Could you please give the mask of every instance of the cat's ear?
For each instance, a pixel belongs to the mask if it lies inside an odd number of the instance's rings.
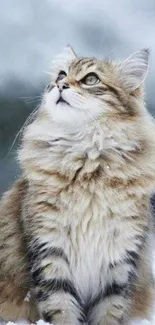
[[[123,81],[124,86],[130,91],[133,91],[140,87],[144,82],[148,71],[149,50],[150,49],[143,49],[135,53],[122,62],[120,65],[121,76]]]
[[[75,59],[76,57],[75,53],[73,49],[70,45],[68,45],[62,50],[63,51],[59,53],[56,57],[59,61],[60,58],[60,60],[68,62]]]
[[[66,48],[66,50],[69,56],[72,57],[72,61],[73,60],[77,58],[77,56],[75,52],[72,47],[68,44]]]
[[[52,74],[54,75],[55,73],[56,72],[61,69],[66,71],[69,64],[72,60],[76,59],[76,57],[75,53],[71,47],[72,46],[67,45],[61,52],[54,57],[51,63],[51,69],[50,69]]]

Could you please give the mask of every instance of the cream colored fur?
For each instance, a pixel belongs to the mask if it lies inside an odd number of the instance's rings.
[[[38,263],[43,269],[44,279],[62,278],[73,282],[80,297],[83,305],[89,304],[102,290],[116,282],[118,286],[127,286],[130,272],[134,273],[135,279],[132,286],[131,294],[124,297],[122,294],[107,295],[96,304],[88,314],[88,324],[113,325],[120,325],[122,318],[125,322],[136,317],[150,318],[153,300],[153,280],[151,268],[151,257],[153,245],[153,228],[150,207],[150,197],[154,190],[155,184],[155,123],[144,106],[142,87],[146,74],[148,65],[148,54],[147,50],[143,50],[122,63],[93,60],[94,64],[89,67],[81,61],[81,69],[77,73],[78,60],[73,53],[69,52],[69,59],[61,60],[52,73],[53,90],[44,93],[42,104],[34,121],[25,129],[22,143],[19,153],[19,159],[22,170],[22,174],[27,183],[26,191],[23,197],[19,218],[22,224],[22,232],[28,246],[33,247],[35,235],[40,244],[46,243],[46,250],[54,246],[63,250],[69,261],[69,267],[61,257],[47,256]],[[38,303],[40,315],[55,309],[60,309],[61,313],[56,314],[53,320],[54,324],[78,324],[82,308],[70,294],[62,291],[54,292],[45,300]],[[83,76],[92,72],[98,73],[101,80],[102,85],[108,84],[108,91],[103,91],[102,97],[87,93],[88,87],[77,85],[77,80],[81,80]],[[138,265],[135,270],[133,265],[127,262],[127,252],[133,252],[139,256]],[[64,79],[56,83],[54,79],[60,69],[65,69],[68,76]],[[66,81],[70,86],[62,91],[63,97],[69,104],[57,103],[60,96],[60,89]],[[38,293],[39,285],[31,288],[34,294]],[[143,299],[136,298],[143,293]],[[33,264],[31,272],[36,268]]]

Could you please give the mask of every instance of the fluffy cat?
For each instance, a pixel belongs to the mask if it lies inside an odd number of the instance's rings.
[[[103,59],[77,57],[69,47],[66,52],[56,58],[52,65],[51,82],[44,93],[41,106],[36,113],[33,121],[25,128],[18,156],[22,172],[21,179],[14,184],[11,190],[5,193],[1,201],[0,214],[0,316],[5,319],[13,320],[26,317],[32,321],[42,318],[51,323],[65,325],[87,323],[91,325],[121,325],[137,317],[150,319],[154,295],[154,284],[151,265],[153,242],[152,235],[153,229],[150,205],[150,198],[155,186],[155,123],[145,107],[143,91],[144,83],[148,68],[148,50],[144,49],[134,54],[121,63]],[[28,291],[32,291],[30,301],[24,299]]]

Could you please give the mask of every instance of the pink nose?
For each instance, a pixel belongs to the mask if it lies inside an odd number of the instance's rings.
[[[58,88],[60,92],[61,92],[66,89],[69,88],[69,84],[66,82],[58,82],[57,85]]]

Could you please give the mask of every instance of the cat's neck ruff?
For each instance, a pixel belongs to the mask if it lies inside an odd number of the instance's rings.
[[[62,127],[54,126],[53,130],[54,138],[53,138],[48,142],[51,148],[51,152],[56,153],[57,151],[57,153],[61,151],[64,156],[69,154],[73,155],[74,158],[79,157],[79,155],[83,156],[84,158],[87,157],[91,158],[93,160],[99,156],[101,152],[104,135],[101,127],[98,122],[96,120],[96,124],[92,123],[84,123],[79,126],[80,125],[75,125],[75,127],[70,127],[66,130]]]
[[[85,173],[96,169],[99,164],[98,159],[102,153],[103,149],[103,144],[105,143],[103,130],[97,121],[92,123],[83,123],[80,127],[77,125],[70,127],[69,124],[67,128],[57,123],[49,123],[45,121],[42,123],[36,121],[31,125],[29,126],[24,136],[24,143],[19,152],[19,156],[20,162],[24,170],[24,174],[30,179],[42,179],[46,172],[50,173],[48,179],[50,179],[50,174],[58,173],[72,177],[74,177],[75,172],[87,165],[88,167]]]

